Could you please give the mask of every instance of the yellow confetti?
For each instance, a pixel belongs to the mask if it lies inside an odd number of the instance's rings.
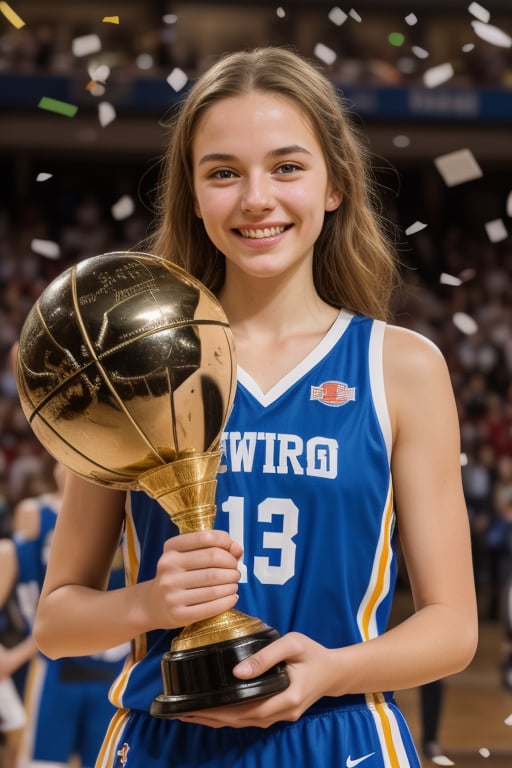
[[[2,1],[0,4],[0,11],[15,28],[19,29],[25,25],[25,21],[22,20],[18,15],[10,6],[7,2]]]
[[[102,19],[103,22],[106,23],[119,24],[119,17],[118,15],[116,16],[107,16]]]

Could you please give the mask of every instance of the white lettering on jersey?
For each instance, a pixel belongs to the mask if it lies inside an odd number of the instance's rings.
[[[245,432],[224,432],[222,438],[222,445],[225,462],[232,472],[250,472],[259,470],[266,474],[282,474],[305,475],[331,479],[338,477],[338,443],[336,439],[318,436],[304,442],[301,436],[283,433]],[[261,456],[258,461],[262,462],[260,466],[255,465],[256,456]],[[263,445],[263,451],[256,452],[259,443]]]

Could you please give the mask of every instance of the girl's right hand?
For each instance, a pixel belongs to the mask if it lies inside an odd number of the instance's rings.
[[[238,599],[238,583],[240,576],[238,562],[242,554],[242,547],[224,531],[208,530],[179,535],[167,540],[157,566],[156,576],[151,583],[148,608],[152,627],[166,629],[182,627],[197,621],[212,617],[233,607]]]

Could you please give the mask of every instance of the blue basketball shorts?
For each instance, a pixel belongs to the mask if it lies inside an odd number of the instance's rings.
[[[266,729],[254,727],[239,729],[225,727],[217,729],[191,723],[155,718],[144,712],[119,709],[111,722],[95,768],[206,768],[310,768],[315,765],[330,768],[422,768],[407,724],[391,694],[345,696],[338,699],[324,699],[309,710],[295,723],[280,722]]]
[[[109,723],[116,710],[108,699],[108,694],[113,678],[102,680],[89,679],[73,681],[63,679],[61,663],[37,659],[38,669],[31,674],[30,687],[27,698],[28,710],[28,719],[26,741],[26,750],[29,757],[35,763],[60,764],[67,765],[71,755],[79,755],[84,768],[93,768]]]

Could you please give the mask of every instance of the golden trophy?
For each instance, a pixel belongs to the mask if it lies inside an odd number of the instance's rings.
[[[21,406],[37,438],[49,453],[75,473],[97,484],[124,489],[143,490],[162,506],[182,533],[212,528],[216,514],[215,495],[222,433],[233,403],[236,386],[236,362],[230,326],[218,301],[201,283],[179,267],[148,253],[120,252],[91,257],[64,271],[47,286],[29,313],[22,328],[16,362],[16,379]],[[255,679],[243,681],[231,675],[234,665],[278,637],[277,631],[260,620],[233,609],[186,627],[172,640],[171,649],[162,656],[163,693],[154,699],[150,714],[168,719],[188,711],[264,697],[281,691],[290,683],[282,663]]]

